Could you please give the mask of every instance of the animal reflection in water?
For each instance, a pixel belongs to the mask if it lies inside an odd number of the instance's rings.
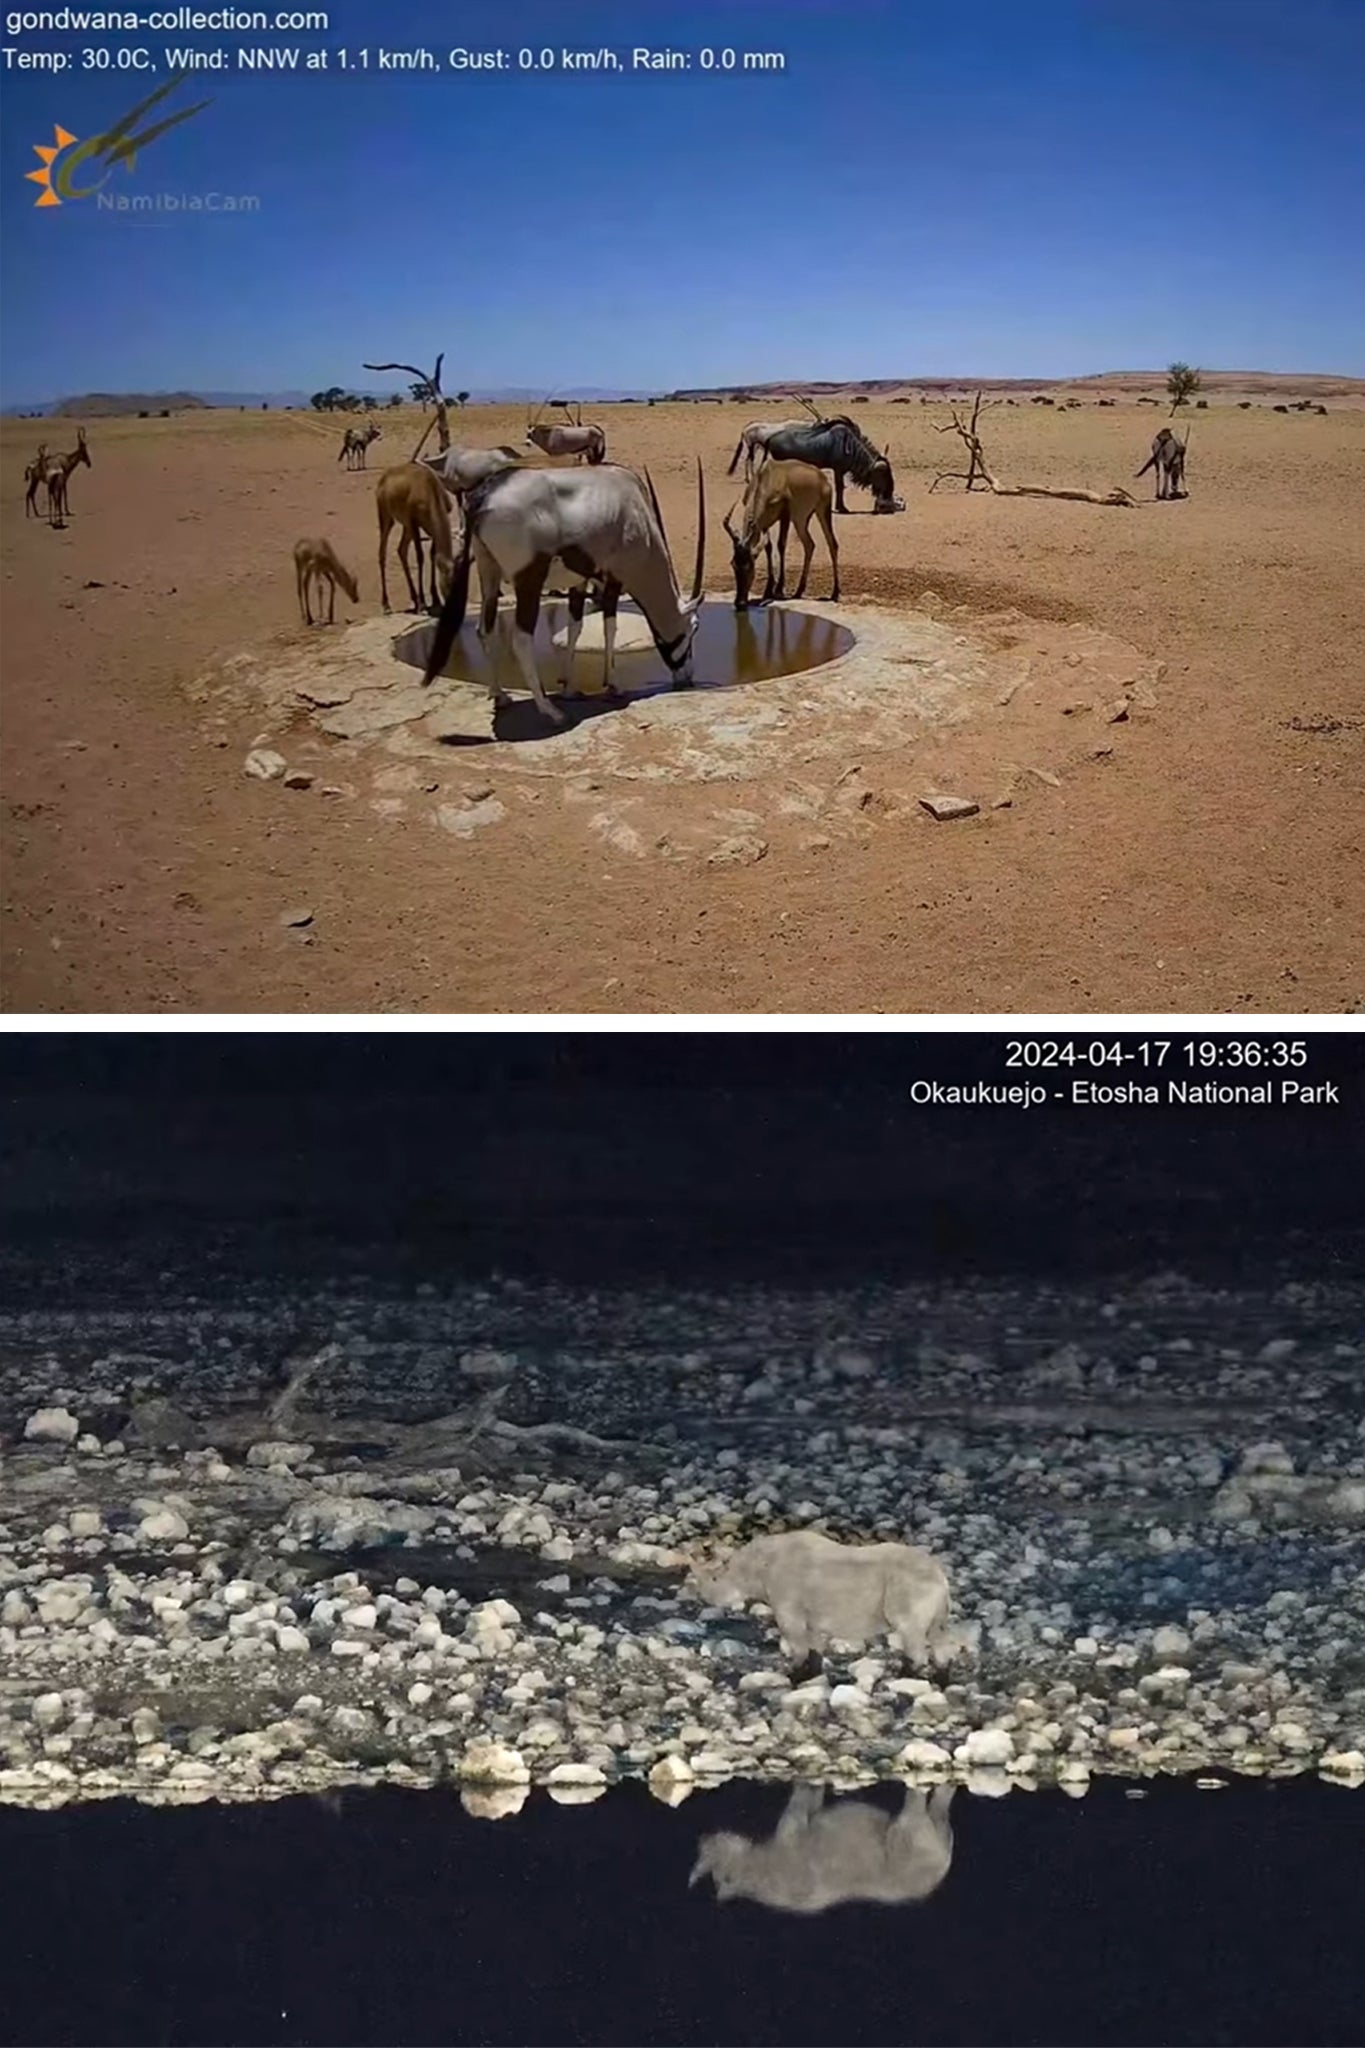
[[[813,1915],[841,1903],[857,1901],[897,1904],[925,1900],[940,1886],[951,1865],[953,1845],[949,1814],[954,1788],[940,1785],[929,1794],[906,1786],[900,1811],[893,1815],[867,1799],[845,1797],[826,1803],[826,1786],[797,1785],[773,1836],[757,1841],[727,1830],[704,1835],[688,1885],[710,1874],[719,1901],[741,1896],[781,1911]]]

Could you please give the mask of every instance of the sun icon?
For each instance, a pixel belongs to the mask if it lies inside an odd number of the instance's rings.
[[[78,138],[57,124],[54,128],[54,146],[35,145],[34,150],[41,160],[43,167],[25,174],[26,178],[44,188],[35,204],[40,207],[58,206],[63,202],[52,187],[52,166],[63,150],[75,143]]]

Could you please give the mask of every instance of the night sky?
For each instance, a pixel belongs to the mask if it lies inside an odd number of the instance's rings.
[[[125,1243],[142,1231],[268,1230],[279,1258],[310,1236],[379,1239],[414,1254],[430,1243],[456,1259],[604,1271],[615,1260],[678,1274],[717,1260],[729,1272],[905,1268],[1175,1264],[1192,1271],[1259,1266],[1267,1255],[1338,1259],[1360,1248],[1365,1158],[1365,1041],[1345,1033],[1310,1038],[1308,1068],[1190,1070],[1178,1050],[1187,1035],[1175,1029],[1163,1076],[1336,1079],[1338,1106],[1078,1107],[1067,1098],[1075,1078],[1110,1085],[1135,1079],[1134,1064],[1007,1070],[1008,1034],[609,1034],[71,1035],[7,1039],[0,1051],[0,1215],[12,1232],[75,1231]],[[917,1106],[909,1099],[912,1081],[1048,1084],[1042,1107]]]

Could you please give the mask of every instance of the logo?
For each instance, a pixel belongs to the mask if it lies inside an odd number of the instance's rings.
[[[207,100],[174,114],[137,133],[137,123],[179,85],[189,73],[174,72],[167,83],[135,107],[108,130],[83,141],[59,125],[54,127],[54,145],[34,145],[42,167],[24,175],[42,189],[35,204],[39,207],[53,207],[94,194],[105,184],[115,164],[123,161],[131,175],[140,150],[211,103]],[[80,165],[104,163],[103,174],[83,186],[73,182]]]

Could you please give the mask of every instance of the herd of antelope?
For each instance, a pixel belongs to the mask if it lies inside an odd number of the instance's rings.
[[[527,423],[525,447],[457,448],[385,468],[376,486],[382,610],[389,612],[388,553],[393,532],[412,610],[439,616],[423,680],[428,686],[443,669],[467,613],[471,569],[477,564],[481,597],[478,634],[487,652],[499,620],[503,584],[513,592],[508,634],[515,666],[544,718],[561,723],[564,714],[542,686],[534,654],[534,634],[546,593],[567,597],[569,616],[559,680],[566,687],[587,606],[603,615],[604,693],[612,698],[618,603],[626,595],[642,612],[676,688],[690,685],[693,644],[701,602],[706,530],[705,490],[699,461],[697,554],[689,593],[682,594],[650,474],[607,463],[606,431],[592,423],[544,424],[538,418]],[[839,598],[838,547],[832,515],[843,510],[846,479],[870,490],[876,513],[901,511],[887,451],[874,448],[847,416],[824,420],[812,410],[809,419],[751,423],[742,434],[728,473],[745,457],[744,495],[722,520],[731,544],[735,610],[744,611],[751,600],[760,545],[767,561],[762,604],[785,596],[786,546],[793,526],[804,551],[795,597],[804,595],[814,552],[813,519],[824,534],[832,569],[831,602]],[[294,549],[299,606],[305,624],[313,625],[312,592],[326,590],[331,624],[338,586],[355,601],[355,580],[325,540],[304,540]],[[338,458],[359,469],[380,429],[373,425],[347,429]],[[536,466],[531,451],[574,466]],[[457,553],[452,509],[463,528]],[[506,694],[493,683],[495,705]]]
[[[538,419],[527,422],[526,448],[551,458],[569,458],[573,466],[541,467],[514,446],[450,450],[383,469],[376,486],[381,604],[389,613],[388,552],[393,529],[412,610],[438,615],[422,683],[429,686],[443,670],[467,613],[471,568],[477,564],[481,595],[478,636],[490,656],[504,582],[513,594],[507,633],[515,666],[543,716],[558,724],[565,716],[543,687],[534,656],[534,634],[546,593],[566,596],[570,612],[559,679],[566,688],[587,605],[603,615],[604,692],[617,696],[612,678],[619,601],[625,594],[641,611],[675,687],[689,686],[702,589],[706,531],[705,488],[699,459],[697,551],[690,592],[683,596],[650,474],[606,462],[606,432],[596,424],[546,425]],[[902,512],[887,449],[877,450],[848,416],[821,418],[811,406],[809,418],[750,423],[742,430],[726,473],[744,464],[744,495],[722,518],[730,545],[736,611],[750,605],[760,545],[767,570],[759,604],[785,597],[787,538],[794,527],[804,552],[795,598],[804,595],[813,557],[812,520],[824,535],[831,566],[831,602],[839,599],[839,553],[833,514],[845,511],[846,480],[869,490],[876,514]],[[334,622],[337,589],[357,604],[359,584],[326,539],[303,539],[293,549],[298,601],[304,625],[322,624],[321,598],[327,596],[327,625]],[[91,459],[83,427],[72,452],[51,458],[44,443],[26,469],[26,514],[66,524],[70,478]],[[1155,467],[1159,497],[1183,495],[1185,444],[1163,429],[1142,472]],[[381,430],[374,422],[347,428],[337,460],[360,470]],[[459,513],[462,531],[457,554],[451,509]],[[506,694],[493,682],[495,705]]]

